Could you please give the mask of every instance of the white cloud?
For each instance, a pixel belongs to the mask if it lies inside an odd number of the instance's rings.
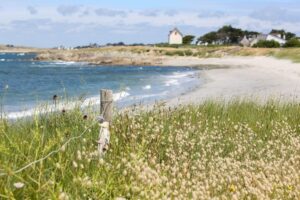
[[[203,11],[199,10],[129,10],[121,10],[102,8],[96,8],[92,6],[64,5],[59,7],[53,6],[44,6],[32,7],[25,9],[21,7],[16,7],[13,9],[3,9],[0,13],[0,32],[8,34],[12,31],[21,33],[17,36],[21,38],[23,33],[27,32],[42,31],[46,38],[50,33],[55,35],[49,43],[55,43],[61,39],[70,37],[70,33],[77,35],[77,39],[80,43],[84,43],[85,39],[96,38],[100,36],[100,26],[102,32],[106,33],[101,36],[104,41],[111,42],[115,36],[116,40],[126,35],[127,41],[146,42],[146,43],[165,39],[168,30],[174,26],[183,27],[182,33],[189,34],[189,31],[198,36],[207,31],[216,29],[226,24],[231,24],[240,28],[264,32],[270,31],[273,28],[282,28],[293,32],[300,33],[300,15],[297,14],[297,9],[292,10],[283,9],[275,10],[268,12],[263,12],[262,10],[254,11],[250,11],[247,13],[235,13],[212,10]],[[23,41],[29,40],[24,36]],[[140,35],[144,36],[139,38]],[[9,35],[9,38],[13,37]]]
[[[76,5],[62,5],[57,8],[57,12],[64,16],[67,16],[75,14],[79,12],[80,10],[80,6]]]

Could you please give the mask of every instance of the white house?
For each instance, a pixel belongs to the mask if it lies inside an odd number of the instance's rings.
[[[176,28],[174,28],[171,32],[170,30],[169,37],[169,44],[182,44],[183,42],[183,34]]]
[[[278,42],[282,47],[286,42],[285,37],[285,35],[281,36],[280,34],[278,35],[271,34],[267,35],[267,36],[266,40],[269,41],[274,41]]]
[[[244,36],[244,37],[240,42],[240,43],[242,46],[251,47],[258,43],[260,41],[275,41],[279,43],[282,46],[286,43],[285,36],[278,35],[272,34],[264,35],[266,34],[261,34],[250,37]]]

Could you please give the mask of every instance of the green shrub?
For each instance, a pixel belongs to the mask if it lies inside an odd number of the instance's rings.
[[[185,52],[183,51],[178,51],[180,50],[176,51],[170,51],[165,53],[165,55],[170,56],[185,56]]]
[[[299,39],[295,38],[291,38],[293,39],[288,40],[286,44],[283,46],[288,48],[289,47],[300,47],[300,43]]]
[[[184,50],[184,54],[187,56],[192,56],[193,54],[194,53],[190,50],[186,50],[185,52]]]
[[[269,41],[260,41],[252,47],[261,48],[279,48],[280,46],[281,45],[277,42],[273,40]]]

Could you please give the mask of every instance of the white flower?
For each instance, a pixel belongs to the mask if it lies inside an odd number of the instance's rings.
[[[65,152],[66,148],[66,145],[64,145],[61,147],[61,151],[64,152]]]
[[[60,200],[68,200],[69,198],[67,194],[63,192],[61,194],[60,192],[59,199]]]
[[[78,166],[78,165],[74,160],[73,163],[72,163],[74,168],[77,168]]]
[[[14,183],[14,187],[18,189],[23,188],[25,184],[20,182],[16,182],[18,183]]]
[[[126,198],[122,197],[119,197],[115,198],[115,200],[126,200]]]

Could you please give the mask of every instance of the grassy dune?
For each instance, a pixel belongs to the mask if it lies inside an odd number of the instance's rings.
[[[185,106],[171,109],[158,106],[150,111],[127,111],[116,115],[111,130],[111,147],[104,159],[98,159],[96,151],[96,142],[99,128],[92,119],[92,113],[84,121],[81,111],[77,109],[64,113],[58,113],[16,122],[0,121],[0,173],[10,174],[0,177],[0,199],[113,199],[117,197],[123,197],[129,199],[202,199],[220,198],[225,199],[288,199],[300,199],[300,105],[295,103],[281,104],[271,101],[263,105],[252,102],[245,102],[234,101],[227,104],[209,101],[197,106]],[[48,159],[15,175],[13,171],[59,147],[64,141],[73,136],[78,135],[87,128],[89,128],[83,138],[71,143],[59,152]]]
[[[228,56],[270,56],[282,59],[288,59],[294,62],[300,62],[300,48],[282,48],[278,49],[256,48],[245,48],[237,46],[212,46],[208,47],[188,46],[183,46],[178,48],[164,47],[136,46],[138,47],[109,47],[73,50],[57,50],[39,51],[37,58],[39,60],[52,60],[75,61],[89,62],[94,64],[123,65],[160,65],[164,57],[185,56],[204,58],[218,58]]]

